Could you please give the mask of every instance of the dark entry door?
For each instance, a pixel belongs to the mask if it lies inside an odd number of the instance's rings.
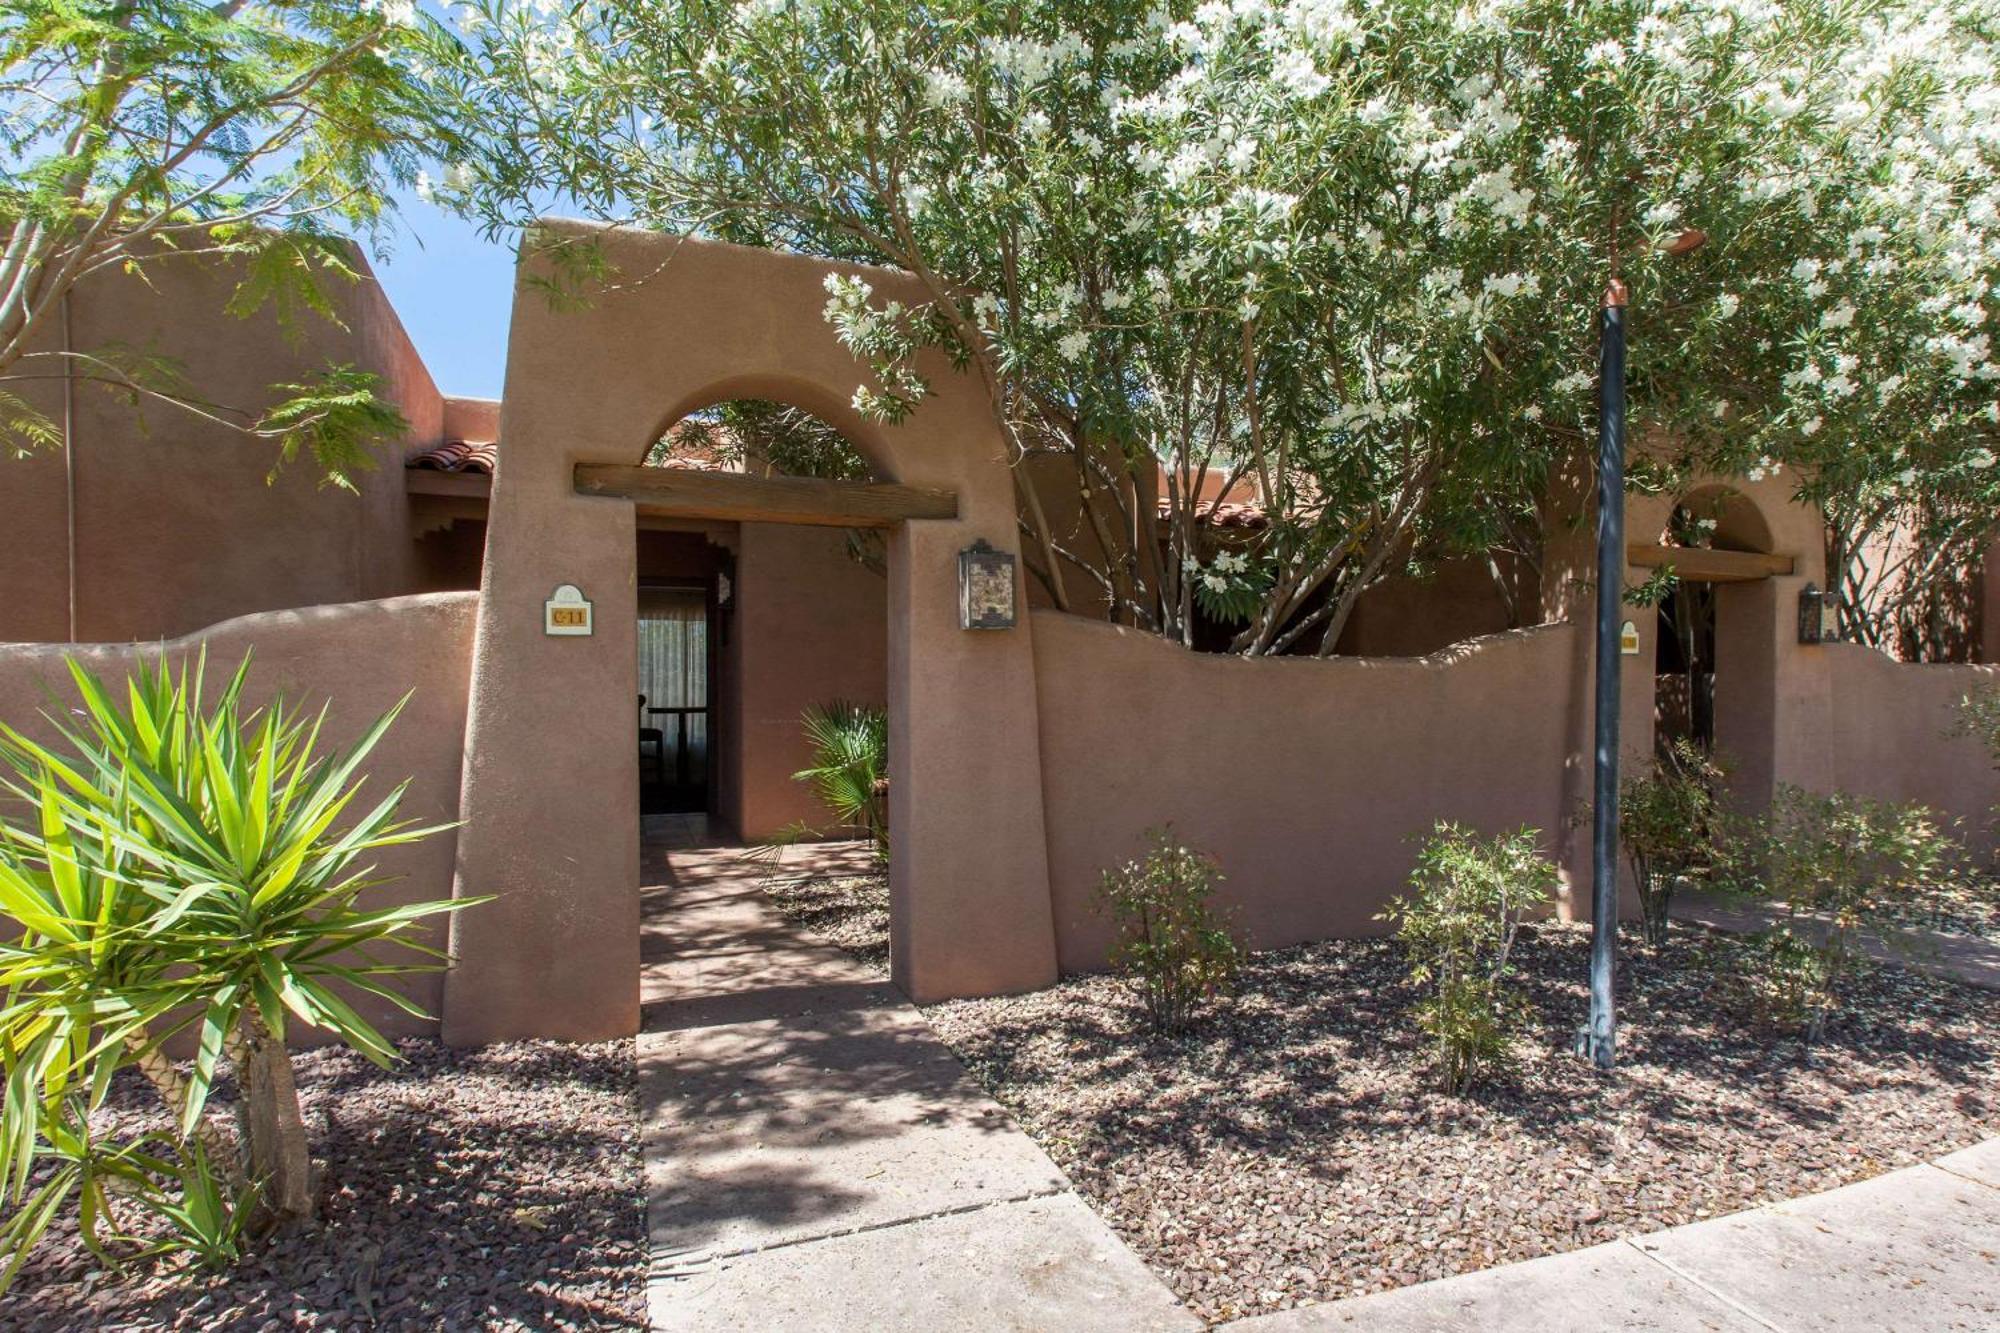
[[[643,813],[699,812],[707,809],[711,738],[710,647],[708,597],[703,587],[641,588],[638,607],[638,755]]]

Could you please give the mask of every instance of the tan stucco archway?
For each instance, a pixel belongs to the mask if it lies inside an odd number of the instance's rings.
[[[1798,595],[1807,582],[1825,586],[1823,533],[1817,511],[1794,501],[1792,479],[1780,474],[1755,480],[1702,477],[1673,494],[1629,496],[1627,528],[1635,543],[1658,541],[1675,506],[1691,502],[1718,519],[1714,545],[1721,550],[1785,557],[1791,571],[1716,586],[1716,749],[1732,766],[1730,786],[1744,810],[1762,810],[1780,783],[1811,785],[1831,765],[1826,720],[1830,706],[1822,660],[1796,640]],[[1650,763],[1653,743],[1655,678],[1653,672],[1657,616],[1634,616],[1641,635],[1640,654],[1627,660],[1623,674],[1622,747],[1629,762]],[[1627,585],[1641,582],[1652,570],[1635,566],[1627,569]]]
[[[957,491],[958,519],[906,522],[891,535],[889,561],[893,969],[897,983],[919,1000],[1030,989],[1056,978],[1029,619],[1007,632],[964,632],[957,627],[956,555],[976,538],[1016,550],[1013,488],[1005,445],[979,386],[941,363],[929,369],[934,395],[898,427],[863,419],[849,404],[862,370],[820,316],[828,272],[862,272],[883,296],[908,286],[905,275],[669,236],[558,223],[557,232],[599,245],[615,276],[582,308],[554,308],[524,274],[514,305],[502,426],[504,460],[493,487],[466,745],[456,892],[496,897],[454,921],[444,1036],[461,1044],[539,1035],[592,1041],[633,1032],[638,1026],[638,803],[628,705],[635,692],[634,503],[575,493],[578,463],[635,464],[664,424],[714,401],[752,396],[786,401],[822,416],[856,444],[884,480]],[[576,584],[596,605],[591,637],[545,636],[542,605],[559,583]]]

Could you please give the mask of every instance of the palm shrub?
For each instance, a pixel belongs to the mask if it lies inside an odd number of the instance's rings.
[[[1215,859],[1179,843],[1170,826],[1148,832],[1149,848],[1144,856],[1103,873],[1097,907],[1111,917],[1117,930],[1109,956],[1113,968],[1130,978],[1155,1032],[1186,1031],[1205,1002],[1231,990],[1245,954],[1226,917],[1212,899],[1224,877]]]
[[[1555,866],[1539,852],[1540,831],[1528,827],[1487,840],[1454,823],[1439,822],[1420,851],[1407,894],[1393,899],[1382,917],[1393,922],[1410,964],[1411,980],[1425,991],[1416,1009],[1418,1025],[1432,1042],[1435,1074],[1443,1090],[1456,1095],[1470,1090],[1483,1074],[1506,1063],[1514,1033],[1529,1017],[1527,1002],[1511,983],[1510,955],[1524,912],[1552,899],[1558,878]]]
[[[863,829],[874,842],[879,856],[888,856],[886,792],[888,768],[888,727],[886,711],[851,702],[835,701],[809,708],[803,718],[804,731],[814,754],[812,765],[794,774],[794,779],[811,785],[820,799],[843,825]]]
[[[1787,1020],[1800,1023],[1807,1043],[1817,1041],[1838,1006],[1842,985],[1868,961],[1861,947],[1864,935],[1876,927],[1887,942],[1901,941],[1893,926],[1919,907],[1930,889],[1951,877],[1961,851],[1932,812],[1919,805],[1887,803],[1840,793],[1814,793],[1788,783],[1779,787],[1759,838],[1765,875],[1755,886],[1779,903],[1779,922],[1757,938],[1768,970],[1762,980],[1774,1009]]]
[[[1618,812],[1619,836],[1632,869],[1641,903],[1642,931],[1646,943],[1656,946],[1666,943],[1672,898],[1678,879],[1710,861],[1720,817],[1719,791],[1724,772],[1714,759],[1689,740],[1677,740],[1650,772],[1626,777],[1621,783]]]
[[[216,1258],[232,1252],[235,1233],[300,1220],[316,1211],[309,1153],[287,1042],[291,1023],[320,1027],[383,1066],[396,1051],[338,990],[376,996],[413,1015],[422,1012],[387,983],[395,975],[441,966],[442,953],[410,935],[417,924],[475,899],[374,907],[359,901],[375,885],[371,856],[440,831],[396,819],[407,782],[356,815],[362,766],[402,708],[400,702],[342,752],[321,753],[326,710],[308,716],[279,701],[259,710],[243,704],[248,657],[204,710],[205,659],[190,669],[136,667],[120,701],[83,666],[69,664],[82,705],[72,716],[50,715],[61,741],[49,746],[0,724],[0,752],[17,815],[0,819],[0,906],[15,928],[0,950],[0,1057],[6,1075],[0,1183],[15,1214],[4,1231],[13,1271],[68,1197],[75,1196],[86,1243],[108,1259],[127,1237],[110,1218],[101,1183],[111,1178]],[[87,1118],[127,1066],[148,1079],[171,1114],[172,1166],[133,1145],[91,1146]],[[239,1087],[234,1136],[208,1115],[209,1092],[225,1064]],[[192,1027],[195,1055],[185,1072],[166,1056],[163,1043]],[[393,962],[376,957],[374,948],[391,940],[404,952]]]

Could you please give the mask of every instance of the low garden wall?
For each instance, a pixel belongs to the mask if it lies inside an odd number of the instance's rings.
[[[1573,627],[1553,625],[1483,637],[1422,658],[1249,659],[1187,652],[1157,637],[1051,611],[1036,611],[1034,625],[1049,859],[1060,965],[1067,972],[1101,967],[1111,931],[1092,909],[1101,871],[1140,852],[1147,829],[1171,821],[1184,842],[1215,855],[1228,878],[1223,893],[1255,948],[1385,929],[1374,917],[1407,880],[1421,835],[1440,817],[1493,833],[1526,824],[1539,828],[1553,854],[1564,813],[1565,719],[1574,660]]]
[[[277,694],[311,709],[330,703],[323,743],[330,750],[351,744],[372,721],[410,691],[410,702],[369,759],[367,793],[385,794],[394,783],[410,777],[403,815],[430,824],[456,819],[477,592],[453,592],[260,613],[229,620],[182,638],[152,644],[0,644],[0,719],[42,740],[52,736],[44,714],[54,705],[71,706],[76,696],[63,658],[75,655],[114,687],[140,659],[183,661],[207,646],[209,689],[219,690],[247,650],[254,654],[246,699],[261,705]],[[378,874],[395,881],[370,891],[382,906],[451,896],[456,842],[449,831],[412,846],[388,849],[376,860]],[[397,1034],[436,1031],[436,1027],[377,1001],[359,1007],[386,1031]],[[443,982],[437,973],[403,977],[402,991],[432,1014],[438,1014]]]
[[[1974,690],[2000,682],[2000,668],[1990,666],[1900,663],[1873,649],[1855,644],[1825,645],[1829,690],[1830,749],[1835,767],[1830,787],[1881,800],[1916,801],[1963,822],[1963,836],[1974,849],[1990,853],[1994,846],[1993,810],[2000,799],[2000,777],[1985,746],[1972,736],[1954,735],[1960,701]]]

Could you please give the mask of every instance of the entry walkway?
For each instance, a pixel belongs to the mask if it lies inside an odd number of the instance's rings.
[[[643,1030],[638,1042],[651,1265],[647,1290],[653,1328],[665,1330],[1179,1330],[1201,1326],[1071,1189],[1058,1168],[971,1080],[910,1003],[843,953],[806,937],[783,920],[755,887],[768,870],[735,848],[701,846],[697,822],[648,821],[642,953]],[[785,868],[862,869],[869,853],[861,843],[790,848]]]
[[[1324,1330],[1510,1333],[1594,1333],[1608,1329],[1873,1333],[1877,1330],[1989,1330],[2000,1327],[2000,1138],[1970,1149],[1840,1189],[1665,1231],[1372,1296],[1291,1310],[1230,1325],[1247,1333],[1320,1333]]]

